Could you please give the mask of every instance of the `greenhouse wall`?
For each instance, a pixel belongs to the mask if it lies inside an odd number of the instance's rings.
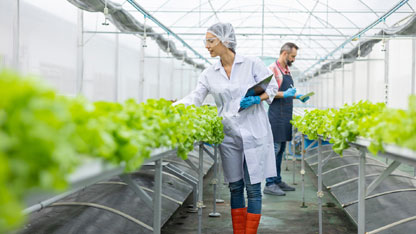
[[[407,98],[409,94],[411,94],[412,89],[411,85],[412,77],[412,59],[414,59],[414,51],[412,43],[412,40],[391,40],[389,43],[389,50],[388,61],[389,67],[388,76],[389,80],[388,99],[389,106],[406,109],[408,103]]]
[[[30,1],[20,0],[20,16],[19,29],[16,33],[17,17],[17,4],[10,4],[6,1],[1,1],[0,28],[1,39],[0,48],[0,66],[7,68],[14,68],[25,74],[29,74],[42,77],[62,94],[72,96],[77,94],[79,89],[90,100],[117,101],[121,102],[132,97],[139,102],[151,98],[180,99],[194,89],[201,70],[174,58],[165,52],[161,51],[154,40],[147,38],[144,48],[142,39],[137,35],[114,33],[119,31],[111,23],[107,26],[102,25],[105,19],[102,13],[92,13],[83,11],[84,32],[82,36],[84,41],[83,58],[79,54],[77,47],[79,24],[78,16],[79,10],[67,1],[60,3],[58,7],[54,7],[54,1]],[[83,69],[83,80],[82,84],[78,82],[77,73],[78,69]],[[82,68],[78,67],[77,62],[80,57],[82,61]],[[142,75],[144,79],[143,84],[139,81]]]
[[[383,46],[383,42],[375,44],[371,53],[364,57],[360,57],[352,63],[348,64],[324,74],[319,75],[306,82],[305,87],[308,87],[308,92],[313,90],[316,94],[314,98],[310,101],[309,106],[321,108],[328,108],[339,107],[345,104],[349,104],[363,100],[368,100],[374,103],[386,101],[389,107],[406,109],[408,104],[408,96],[415,93],[416,88],[415,83],[415,50],[416,48],[414,40],[399,38],[389,39]],[[387,101],[386,99],[386,86],[387,88]],[[386,70],[388,74],[386,78]]]

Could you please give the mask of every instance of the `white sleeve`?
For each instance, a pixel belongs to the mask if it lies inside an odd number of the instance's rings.
[[[256,81],[257,82],[258,82],[269,76],[273,74],[273,72],[268,68],[265,65],[258,57],[254,61],[253,74]],[[266,101],[270,105],[274,99],[274,98],[278,91],[278,85],[274,76],[274,74],[265,92],[267,93],[269,97]]]
[[[209,92],[208,85],[206,78],[206,73],[205,71],[199,76],[198,81],[196,88],[189,94],[183,98],[173,104],[173,105],[184,104],[187,106],[190,105],[201,106],[204,100]]]

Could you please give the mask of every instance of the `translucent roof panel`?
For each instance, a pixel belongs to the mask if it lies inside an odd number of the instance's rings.
[[[250,56],[278,57],[280,47],[286,42],[295,42],[300,48],[295,65],[301,72],[307,70],[320,59],[325,57],[344,42],[351,36],[373,23],[399,3],[405,3],[400,8],[387,18],[361,36],[362,40],[373,36],[383,28],[392,26],[403,19],[415,13],[416,0],[403,1],[395,0],[352,0],[348,1],[330,0],[284,0],[276,1],[266,0],[262,1],[242,0],[208,0],[190,1],[168,0],[154,0],[150,1],[135,1],[155,18],[177,34],[187,43],[205,57],[211,59],[202,42],[207,28],[217,22],[228,22],[234,25],[237,36],[237,53]],[[126,0],[111,0],[120,4],[140,21],[144,22],[144,16],[140,13]],[[339,58],[342,51],[347,51],[353,48],[360,41],[352,41],[327,59]],[[165,32],[148,19],[146,23],[158,32]],[[192,53],[188,53],[192,58]]]

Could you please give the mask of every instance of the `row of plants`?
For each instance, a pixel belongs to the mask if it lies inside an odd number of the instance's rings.
[[[97,157],[114,164],[118,165],[122,163],[126,166],[126,172],[137,170],[144,160],[150,157],[152,149],[164,147],[173,149],[177,147],[178,156],[186,158],[188,152],[192,150],[195,142],[202,141],[212,144],[217,144],[221,142],[224,136],[221,118],[217,116],[216,108],[207,106],[199,107],[179,105],[173,106],[171,102],[163,99],[155,100],[149,100],[145,103],[137,103],[133,100],[128,100],[122,104],[111,102],[91,102],[82,97],[70,98],[59,95],[36,78],[24,77],[9,71],[2,71],[0,75],[0,233],[17,227],[25,220],[21,212],[24,207],[23,201],[25,193],[31,189],[36,188],[51,190],[65,190],[68,185],[67,178],[72,173],[85,157]]]
[[[349,142],[354,142],[359,137],[370,139],[371,143],[368,148],[371,153],[376,154],[381,151],[384,151],[383,144],[392,144],[411,149],[416,151],[416,96],[410,96],[407,110],[389,108],[383,103],[379,103],[373,104],[367,101],[363,101],[350,105],[345,104],[342,108],[336,109],[327,109],[323,110],[317,109],[306,111],[304,116],[295,116],[292,122],[296,128],[310,139],[316,139],[321,136],[333,143],[333,150],[338,154],[342,155],[343,150],[349,148]]]

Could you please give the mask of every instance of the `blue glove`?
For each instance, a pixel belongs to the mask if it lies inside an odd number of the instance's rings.
[[[245,108],[247,108],[254,104],[260,104],[261,101],[260,96],[247,96],[249,97],[244,97],[240,102],[240,107]]]
[[[296,92],[296,88],[291,88],[287,89],[285,92],[284,90],[283,96],[284,98],[293,97],[295,96]]]
[[[298,99],[302,102],[304,103],[309,100],[310,97],[309,96],[305,98],[302,100],[299,98],[304,95],[302,94],[298,94],[297,96],[296,94],[296,99]]]

